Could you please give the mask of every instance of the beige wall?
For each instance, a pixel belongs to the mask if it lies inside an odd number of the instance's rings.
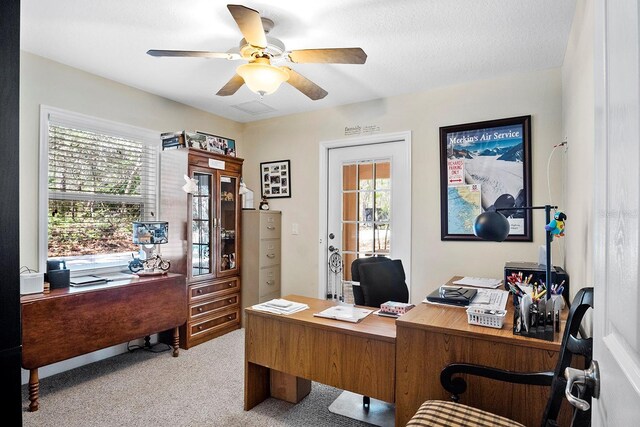
[[[319,142],[344,138],[345,127],[375,125],[383,132],[412,131],[412,231],[412,294],[419,298],[455,274],[501,277],[504,261],[537,260],[537,247],[543,243],[543,215],[534,214],[534,243],[442,242],[440,237],[439,168],[438,127],[448,125],[522,115],[532,114],[533,194],[535,204],[547,203],[546,161],[552,145],[562,140],[561,72],[557,69],[534,72],[443,88],[427,92],[400,96],[245,124],[238,123],[23,52],[21,59],[21,134],[20,141],[21,173],[21,264],[37,265],[37,227],[39,106],[43,104],[85,114],[160,131],[183,129],[199,129],[236,138],[240,156],[246,159],[244,171],[246,184],[256,192],[256,205],[259,200],[259,162],[290,158],[292,169],[292,199],[270,199],[272,209],[283,210],[283,292],[315,296],[317,292],[319,237],[318,210]],[[291,235],[291,223],[299,223],[300,235]],[[556,182],[560,172],[554,165],[551,178]],[[577,221],[571,208],[570,221]]]
[[[579,288],[593,285],[592,259],[593,251],[593,184],[594,148],[594,27],[593,0],[576,2],[576,9],[562,69],[562,109],[563,135],[568,139],[568,149],[565,163],[566,167],[566,206],[567,218],[566,253],[566,269],[570,275],[572,286],[572,297]]]
[[[40,104],[145,128],[159,132],[185,129],[206,131],[236,139],[240,157],[243,153],[241,136],[242,124],[213,115],[158,96],[129,87],[22,51],[21,56],[20,109],[20,237],[21,247],[20,252],[21,265],[38,268],[38,211],[39,114]]]
[[[245,124],[243,136],[243,151],[246,159],[244,173],[246,184],[259,195],[259,163],[263,161],[291,159],[292,199],[270,199],[270,207],[283,212],[282,261],[282,294],[294,293],[312,296],[317,296],[319,238],[318,234],[319,190],[319,142],[344,138],[345,126],[379,125],[381,132],[412,131],[412,284],[414,299],[420,298],[455,274],[502,278],[504,261],[537,261],[538,246],[544,244],[544,216],[540,211],[534,214],[534,243],[444,242],[440,240],[439,148],[438,134],[440,126],[532,114],[533,204],[547,203],[546,161],[553,145],[561,141],[562,94],[560,69],[551,69],[459,85],[421,93],[400,96]],[[560,162],[555,161],[552,168],[552,182],[558,182]],[[299,223],[299,235],[291,235],[292,223]]]

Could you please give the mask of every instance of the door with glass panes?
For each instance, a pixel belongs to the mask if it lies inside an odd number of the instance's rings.
[[[406,272],[410,273],[410,175],[405,141],[392,141],[388,142],[330,149],[328,159],[328,214],[326,243],[327,259],[331,259],[331,254],[338,253],[342,259],[342,270],[337,278],[328,262],[327,290],[341,285],[346,302],[350,302],[351,263],[358,258],[377,256],[384,256],[394,259],[401,259]]]

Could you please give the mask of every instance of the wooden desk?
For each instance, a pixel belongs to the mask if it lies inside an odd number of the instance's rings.
[[[316,317],[312,315],[334,305],[332,302],[299,296],[289,295],[285,299],[308,304],[311,309],[285,316],[258,311],[246,308],[245,367],[245,384],[244,409],[249,410],[270,396],[296,403],[309,393],[311,380],[390,402],[394,402],[395,374],[395,319],[370,315],[358,323],[353,323]]]
[[[173,356],[178,357],[178,327],[186,321],[185,308],[187,295],[184,277],[176,274],[166,275],[111,282],[107,284],[54,290],[46,294],[25,295],[21,298],[22,320],[22,367],[30,370],[29,388],[30,410],[35,412],[39,405],[39,387],[38,368],[53,363],[173,328]]]
[[[397,320],[396,385],[396,426],[404,426],[424,401],[432,399],[450,400],[450,396],[442,387],[439,380],[441,370],[450,363],[471,363],[514,371],[553,371],[557,361],[562,337],[557,332],[555,342],[547,341],[513,335],[513,307],[510,300],[507,305],[508,311],[502,330],[468,324],[465,308],[439,306],[419,303],[408,313]],[[510,418],[526,425],[539,425],[550,391],[549,387],[517,385],[470,376],[464,376],[468,386],[467,391],[461,395],[460,402]],[[563,330],[567,315],[566,310],[561,320]]]

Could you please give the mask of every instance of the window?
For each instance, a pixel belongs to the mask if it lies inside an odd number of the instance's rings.
[[[157,219],[158,157],[159,133],[54,109],[43,107],[41,114],[41,211],[41,272],[47,258],[64,258],[70,269],[82,269],[126,265],[138,247],[132,244],[132,221]]]
[[[389,257],[391,240],[390,220],[391,182],[391,162],[387,160],[371,160],[344,164],[342,168],[342,229],[344,265],[349,266],[357,258],[383,255]],[[351,273],[350,268],[344,268],[344,276],[346,280],[351,280]]]

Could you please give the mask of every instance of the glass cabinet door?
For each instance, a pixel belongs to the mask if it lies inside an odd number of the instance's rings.
[[[238,229],[238,216],[237,207],[238,195],[237,190],[238,178],[235,176],[221,174],[219,182],[219,207],[220,215],[218,220],[219,230],[219,244],[218,275],[225,275],[225,272],[235,274],[237,270],[236,256],[237,252],[238,242],[236,238],[236,233]]]
[[[197,183],[197,191],[192,194],[192,277],[196,277],[212,273],[212,261],[211,256],[212,248],[210,239],[212,226],[211,203],[212,179],[212,175],[200,172],[194,172],[193,177]]]

